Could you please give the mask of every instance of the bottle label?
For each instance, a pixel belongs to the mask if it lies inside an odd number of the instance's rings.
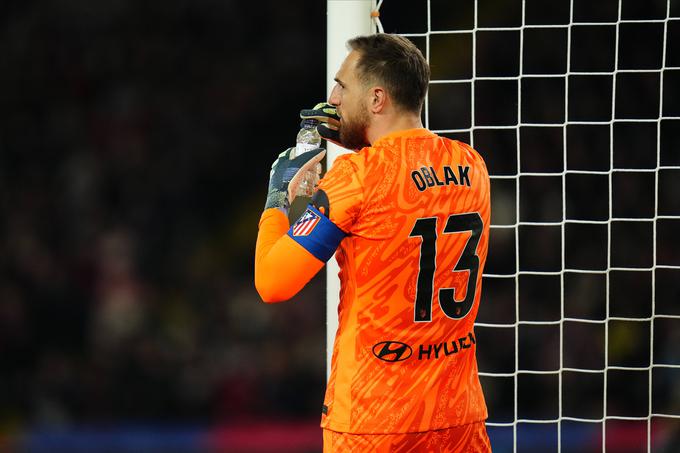
[[[296,156],[298,156],[302,154],[318,148],[319,147],[318,145],[301,143],[297,143],[296,148]]]

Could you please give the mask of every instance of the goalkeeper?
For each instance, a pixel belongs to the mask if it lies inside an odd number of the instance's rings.
[[[340,269],[339,324],[333,349],[331,369],[321,416],[325,452],[390,452],[395,451],[490,452],[485,426],[487,411],[478,376],[474,324],[481,297],[482,275],[488,249],[490,214],[488,172],[480,155],[466,144],[439,136],[422,127],[421,112],[429,81],[429,66],[418,49],[406,38],[385,34],[357,37],[347,42],[350,52],[337,73],[329,104],[302,111],[302,116],[320,119],[322,136],[356,152],[338,157],[321,181],[305,213],[290,227],[286,214],[301,176],[325,156],[320,148],[291,159],[289,149],[281,154],[272,166],[267,201],[260,221],[256,252],[255,285],[265,303],[291,299],[335,253]]]

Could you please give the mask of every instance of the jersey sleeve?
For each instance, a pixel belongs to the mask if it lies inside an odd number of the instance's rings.
[[[316,258],[289,237],[286,233],[289,227],[287,215],[278,209],[272,208],[264,211],[261,217],[256,245],[255,262],[255,286],[262,300],[266,302],[278,302],[290,299],[322,268],[324,263]]]
[[[360,213],[363,203],[363,189],[359,173],[360,168],[356,161],[358,157],[357,154],[346,154],[338,157],[319,184],[319,189],[314,198],[314,205],[336,226],[346,233],[350,233]]]
[[[287,217],[281,210],[274,208],[266,210],[261,216],[256,246],[255,267],[255,286],[262,299],[266,302],[277,302],[291,299],[318,272],[333,254],[344,237],[350,233],[361,210],[363,189],[358,175],[359,167],[351,158],[356,155],[344,155],[337,158],[331,168],[320,182],[313,203],[293,225],[289,227]]]
[[[261,217],[256,247],[255,272],[255,286],[264,302],[277,302],[290,299],[317,273],[334,253],[345,234],[317,209],[310,205],[300,218],[289,229],[287,216],[277,208],[267,209]]]

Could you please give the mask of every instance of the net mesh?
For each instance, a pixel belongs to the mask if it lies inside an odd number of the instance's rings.
[[[432,79],[424,113],[425,126],[439,134],[470,143],[486,158],[492,184],[492,217],[490,251],[484,277],[484,293],[476,326],[480,372],[490,414],[488,425],[494,448],[503,451],[657,451],[680,447],[680,279],[680,147],[680,2],[617,0],[494,1],[490,0],[389,0],[379,5],[383,31],[407,36],[423,51],[431,65]]]

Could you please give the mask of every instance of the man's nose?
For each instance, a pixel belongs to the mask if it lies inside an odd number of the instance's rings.
[[[337,85],[335,85],[328,99],[328,103],[334,106],[338,106],[340,101],[339,96],[337,92]]]

